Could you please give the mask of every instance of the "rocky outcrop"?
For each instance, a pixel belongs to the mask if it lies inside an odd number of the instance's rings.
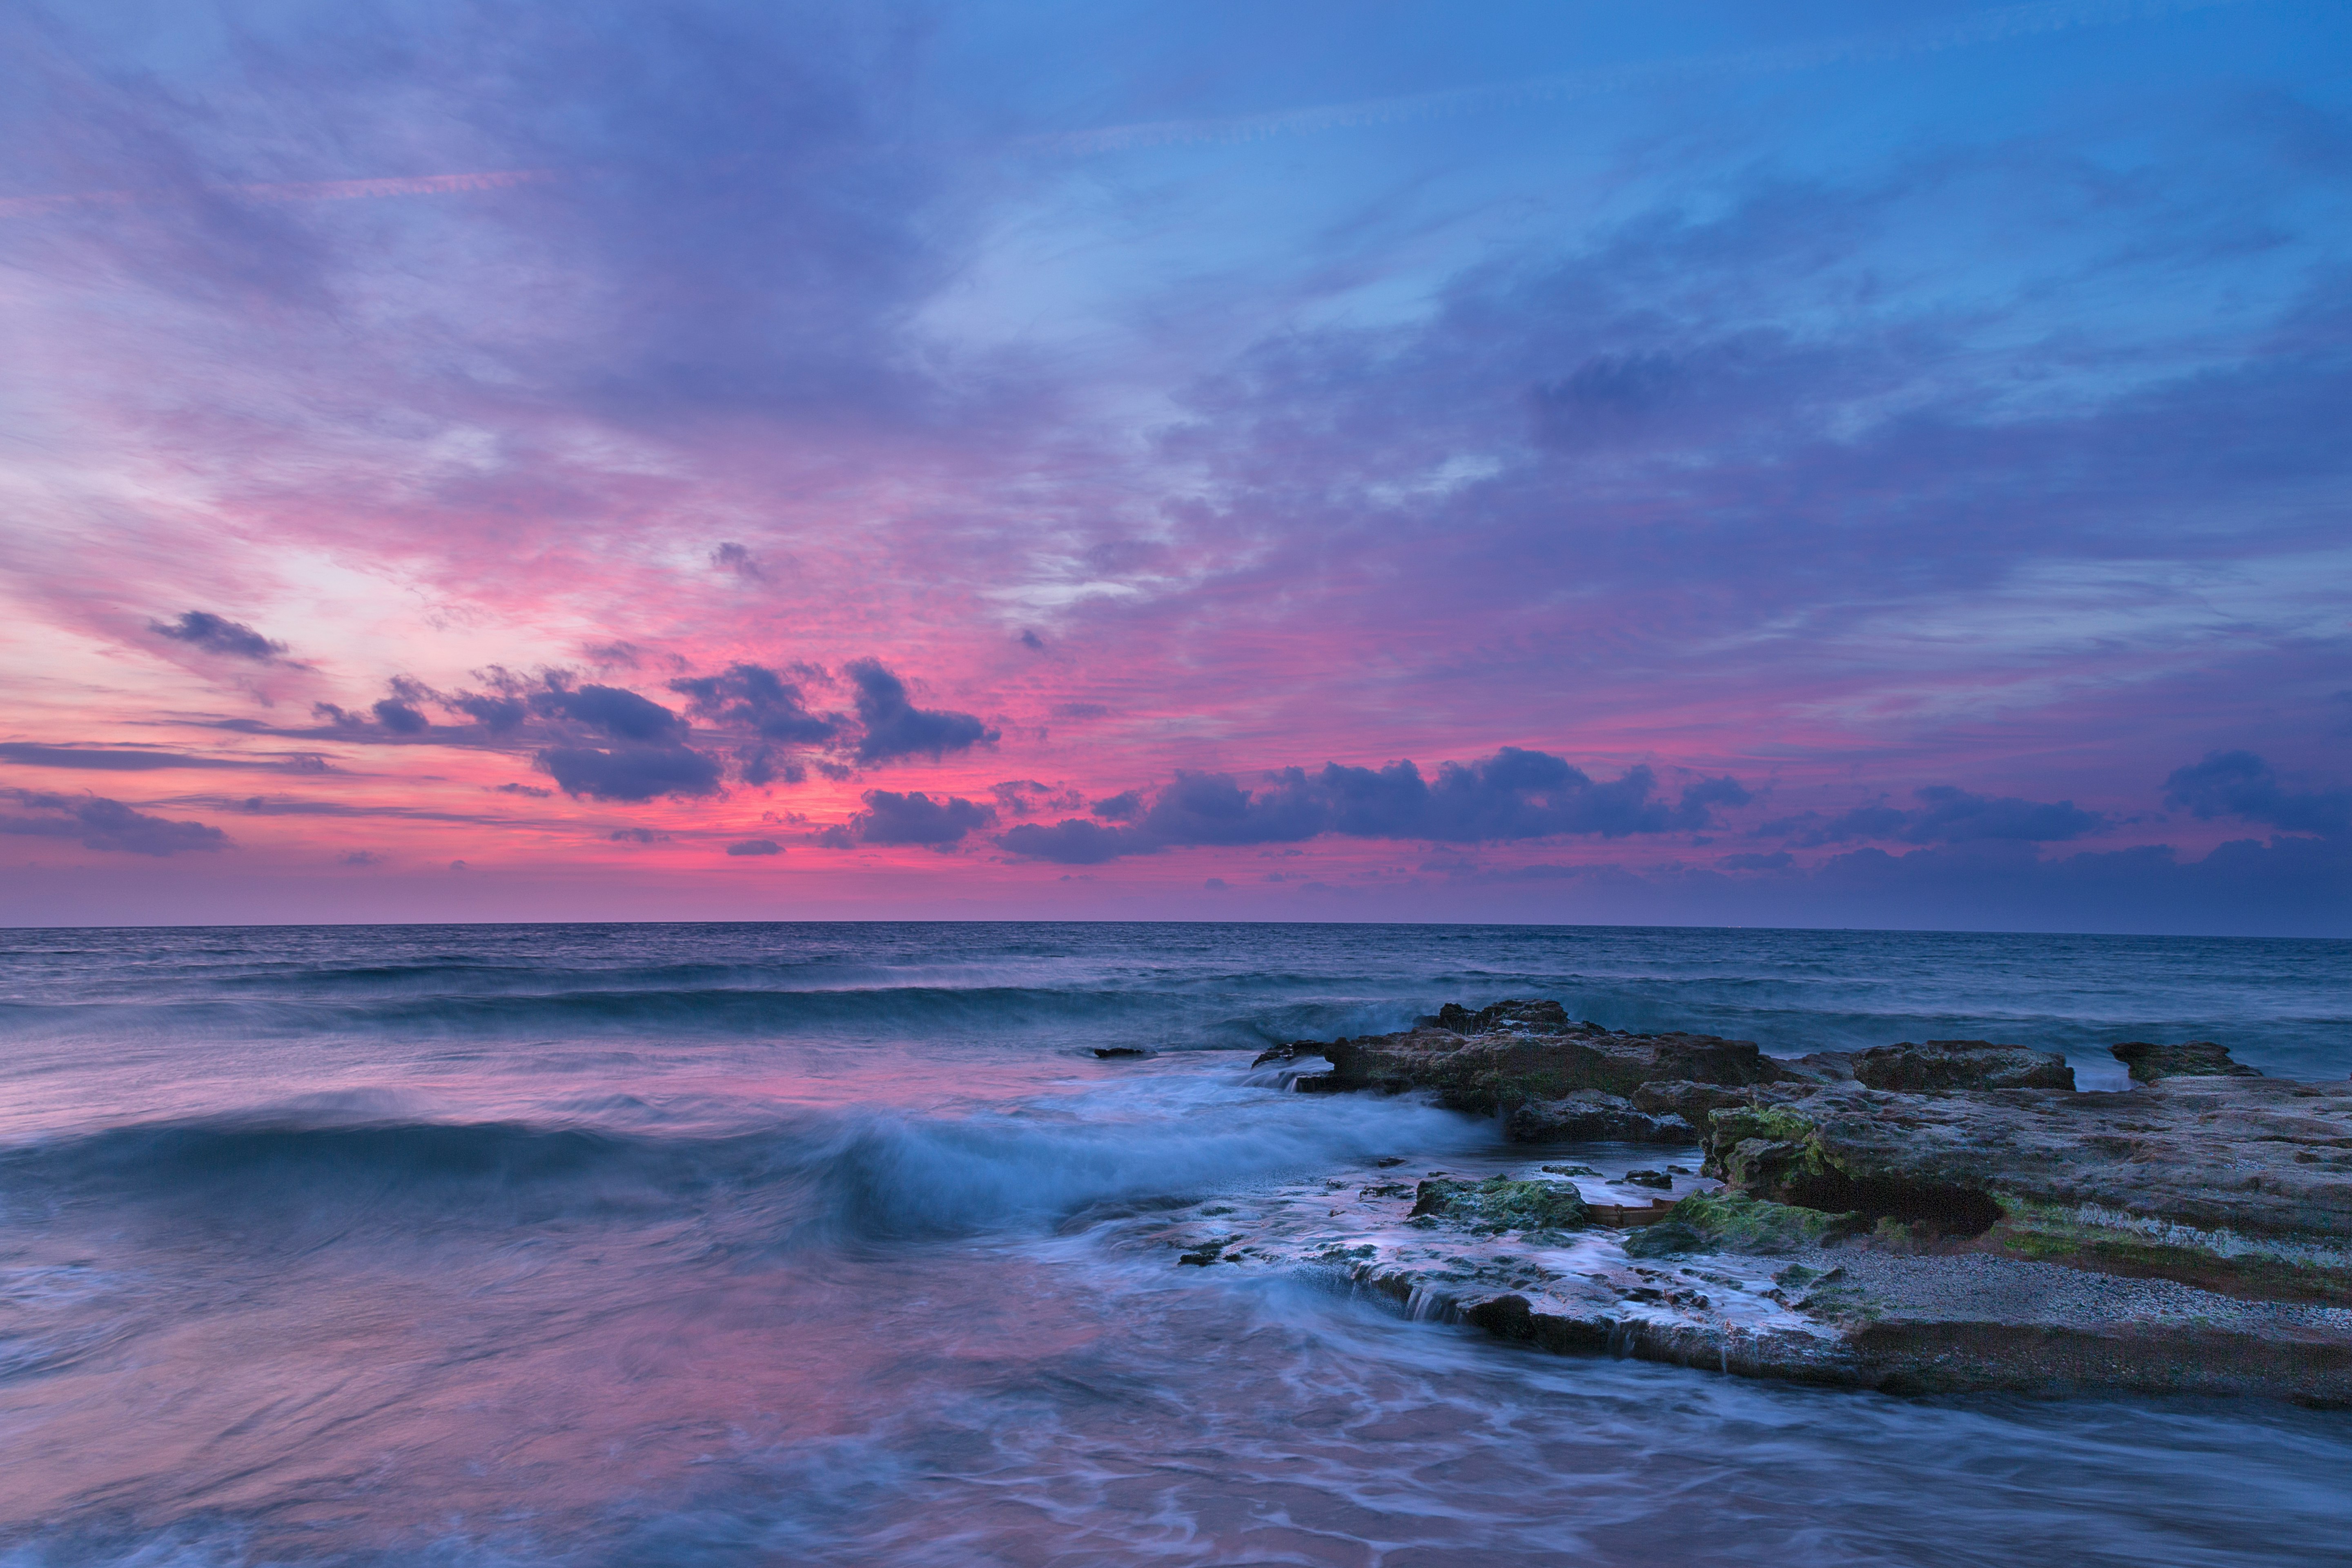
[[[1137,1239],[1204,1272],[1305,1271],[1389,1302],[1417,1318],[1458,1321],[1553,1352],[1624,1355],[1733,1373],[1913,1394],[2000,1389],[2047,1394],[2116,1390],[2273,1395],[2338,1406],[2352,1402],[2352,1310],[2322,1302],[2250,1299],[2180,1282],[1979,1250],[1920,1249],[1858,1215],[1832,1215],[1678,1178],[1665,1218],[1632,1210],[1639,1173],[1575,1165],[1398,1183],[1370,1161],[1359,1168],[1201,1205],[1192,1215],[1139,1215],[1129,1223]]]
[[[1485,1115],[1557,1101],[1589,1091],[1622,1099],[1646,1083],[1667,1079],[1739,1087],[1777,1081],[1784,1075],[1778,1062],[1764,1057],[1755,1043],[1693,1034],[1632,1035],[1570,1019],[1557,1001],[1510,1001],[1474,1012],[1453,1004],[1402,1033],[1287,1046],[1293,1056],[1318,1052],[1334,1065],[1328,1084],[1300,1080],[1302,1089],[1429,1089],[1449,1108]],[[1532,1129],[1546,1124],[1539,1113],[1525,1123]]]
[[[2138,1083],[2154,1083],[2172,1077],[2261,1077],[2257,1069],[2233,1061],[2228,1049],[2211,1041],[2195,1041],[2168,1045],[2130,1042],[2110,1046],[2110,1054],[2126,1065],[2131,1079]]]
[[[1698,1131],[1694,1123],[1677,1112],[1657,1113],[1639,1109],[1631,1100],[1588,1089],[1556,1100],[1523,1102],[1510,1109],[1505,1119],[1505,1137],[1516,1142],[1538,1142],[1566,1141],[1647,1142],[1687,1146],[1697,1141]]]
[[[1409,1224],[1430,1234],[1429,1247],[1324,1234],[1311,1258],[1427,1315],[1450,1315],[1552,1350],[1606,1350],[1769,1375],[1905,1390],[2117,1388],[2275,1394],[2322,1403],[2352,1404],[2352,1082],[2297,1083],[2263,1078],[2211,1042],[2113,1047],[2136,1082],[2127,1092],[2081,1093],[2059,1054],[1989,1041],[1928,1041],[1792,1059],[1764,1058],[1753,1044],[1687,1034],[1630,1035],[1569,1019],[1557,1004],[1517,1002],[1475,1012],[1452,1006],[1400,1034],[1294,1047],[1334,1067],[1300,1088],[1423,1089],[1465,1111],[1502,1111],[1512,1141],[1703,1142],[1703,1181],[1681,1168],[1622,1172],[1581,1199],[1582,1225],[1544,1217],[1593,1166],[1553,1163],[1530,1175],[1422,1182]],[[1345,1205],[1313,1210],[1317,1226],[1353,1214]],[[1629,1190],[1664,1183],[1668,1194],[1648,1203]],[[1363,1198],[1406,1189],[1367,1184]]]
[[[2352,1085],[2232,1078],[2178,1079],[2117,1095],[2032,1090],[1965,1091],[1930,1097],[1832,1089],[1776,1106],[1714,1111],[1706,1151],[1709,1170],[1740,1191],[1817,1208],[1908,1217],[1955,1205],[1981,1215],[1987,1202],[2098,1207],[2175,1226],[2259,1237],[2329,1237],[2352,1245]]]
[[[2034,1050],[2022,1046],[1969,1040],[1936,1040],[1919,1044],[1906,1042],[1866,1049],[1851,1058],[1852,1078],[1867,1088],[1910,1093],[1926,1093],[1973,1089],[2075,1089],[2074,1073],[2060,1053]]]
[[[1591,1212],[1573,1184],[1496,1176],[1481,1183],[1439,1179],[1425,1180],[1418,1184],[1410,1218],[1445,1222],[1475,1234],[1491,1235],[1514,1230],[1543,1235],[1583,1228],[1592,1221]]]

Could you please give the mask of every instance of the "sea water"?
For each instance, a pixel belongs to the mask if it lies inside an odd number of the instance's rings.
[[[1248,1064],[1268,1043],[1396,1028],[1443,1003],[1548,995],[1609,1026],[1720,1032],[1783,1054],[1934,1037],[1990,1037],[2066,1050],[2087,1087],[2120,1087],[2110,1042],[2209,1037],[2273,1075],[2341,1078],[2352,1066],[2352,943],[1633,929],[1003,923],[205,929],[0,932],[0,1564],[1335,1563],[2277,1564],[2352,1556],[2352,1416],[2252,1401],[1896,1397],[1748,1382],[1674,1366],[1534,1353],[1280,1272],[1191,1268],[1137,1240],[1139,1214],[1181,1214],[1377,1158],[1484,1163],[1506,1152],[1495,1123],[1401,1099],[1293,1095]]]

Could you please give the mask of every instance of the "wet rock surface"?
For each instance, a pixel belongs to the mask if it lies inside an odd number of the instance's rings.
[[[1776,1082],[1788,1075],[1754,1043],[1695,1034],[1631,1035],[1570,1018],[1556,1001],[1504,1002],[1475,1013],[1453,1005],[1402,1033],[1295,1044],[1279,1049],[1322,1056],[1333,1065],[1330,1089],[1430,1090],[1448,1108],[1482,1114],[1549,1105],[1591,1092],[1622,1100],[1645,1084],[1665,1079],[1735,1087]],[[1542,1138],[1551,1121],[1538,1110],[1525,1123],[1529,1138]]]
[[[1333,1065],[1298,1088],[1424,1091],[1454,1109],[1497,1115],[1512,1142],[1577,1142],[1581,1159],[1402,1183],[1371,1179],[1309,1215],[1265,1212],[1254,1238],[1171,1235],[1194,1258],[1321,1269],[1410,1309],[1559,1352],[1612,1352],[1765,1375],[1917,1392],[1982,1388],[2261,1393],[2326,1405],[2352,1404],[2352,1083],[2300,1084],[2254,1076],[2216,1045],[2115,1047],[2138,1083],[2123,1093],[2080,1093],[2057,1054],[1990,1041],[1933,1041],[1779,1061],[1748,1043],[1689,1034],[1626,1035],[1569,1018],[1555,1003],[1511,1002],[1475,1012],[1452,1006],[1402,1034],[1287,1047]],[[1705,1160],[1697,1176],[1651,1152],[1678,1140]]]
[[[1556,1100],[1520,1102],[1510,1109],[1505,1121],[1505,1136],[1516,1142],[1541,1142],[1566,1141],[1658,1142],[1686,1146],[1694,1137],[1695,1126],[1680,1113],[1654,1113],[1642,1110],[1626,1098],[1588,1089]]]
[[[2174,1077],[2261,1077],[2257,1069],[2232,1060],[2229,1049],[2210,1041],[2197,1041],[2166,1045],[2133,1041],[2110,1046],[2110,1054],[2126,1065],[2130,1079],[2137,1083],[2152,1083]]]
[[[1851,1071],[1855,1080],[1872,1089],[1916,1093],[1967,1089],[2050,1089],[2072,1091],[2076,1088],[2074,1072],[2060,1053],[1984,1041],[1938,1040],[1917,1044],[1906,1042],[1864,1050],[1851,1058]]]

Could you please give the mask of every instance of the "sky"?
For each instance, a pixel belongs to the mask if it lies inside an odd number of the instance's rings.
[[[1486,921],[2352,936],[2352,5],[2274,0],[2062,0],[2049,4],[968,4],[0,3],[0,922],[20,925],[594,919],[1046,918]]]

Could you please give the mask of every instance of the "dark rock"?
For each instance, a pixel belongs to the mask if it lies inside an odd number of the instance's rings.
[[[1854,1081],[1854,1054],[1850,1052],[1821,1051],[1796,1058],[1777,1058],[1786,1080],[1826,1085]]]
[[[1599,1026],[1570,1021],[1559,1002],[1549,1000],[1514,1000],[1497,1003],[1474,1013],[1457,1004],[1447,1004],[1434,1016],[1418,1022],[1468,1037],[1499,1033],[1561,1035]]]
[[[2230,1233],[2241,1242],[2265,1237],[2322,1240],[2336,1250],[2352,1236],[2352,1085],[2297,1084],[2265,1078],[2192,1077],[2168,1079],[2124,1095],[2019,1089],[1906,1096],[1864,1089],[1822,1089],[1792,1103],[1712,1112],[1706,1169],[1745,1193],[1820,1209],[1945,1224],[1958,1235],[2007,1216],[2008,1226],[2117,1247],[2143,1236],[2154,1268],[2165,1250],[2206,1245],[2172,1228]],[[2237,1243],[2212,1242],[2225,1255]]]
[[[1651,1258],[1717,1249],[1708,1236],[1687,1225],[1671,1219],[1630,1231],[1622,1244],[1628,1258]]]
[[[1391,1156],[1380,1158],[1374,1162],[1375,1165],[1380,1168],[1390,1168],[1407,1163],[1402,1157]]]
[[[1588,1089],[1551,1100],[1518,1104],[1510,1110],[1505,1121],[1505,1137],[1512,1142],[1604,1141],[1690,1144],[1698,1136],[1682,1116],[1649,1114],[1637,1109],[1624,1098]]]
[[[1324,1047],[1320,1042],[1300,1040],[1272,1047],[1261,1053],[1253,1059],[1252,1068],[1295,1061],[1301,1055],[1318,1056],[1323,1054]]]
[[[1505,1230],[1564,1230],[1580,1228],[1591,1223],[1591,1213],[1573,1184],[1531,1182],[1497,1176],[1478,1184],[1454,1180],[1424,1180],[1419,1184],[1411,1216],[1433,1218],[1478,1233],[1490,1234]]]
[[[1910,1093],[1978,1089],[2042,1089],[2074,1090],[2074,1074],[2061,1054],[2018,1046],[1970,1040],[1936,1040],[1919,1044],[1906,1042],[1864,1050],[1851,1058],[1853,1078],[1868,1088]]]
[[[1801,1097],[1819,1086],[1804,1083],[1775,1083],[1734,1087],[1718,1084],[1676,1079],[1647,1082],[1635,1088],[1628,1098],[1633,1108],[1654,1116],[1678,1118],[1690,1130],[1685,1142],[1704,1140],[1710,1111]]]
[[[1668,1218],[1652,1230],[1672,1226],[1698,1237],[1698,1245],[1683,1249],[1768,1254],[1799,1251],[1871,1228],[1865,1215],[1835,1213],[1759,1199],[1736,1192],[1695,1194],[1675,1205]],[[1628,1252],[1633,1251],[1633,1238],[1628,1238]]]
[[[1671,1190],[1675,1178],[1664,1172],[1653,1170],[1628,1171],[1622,1179],[1629,1184],[1661,1190]]]
[[[2210,1041],[2194,1041],[2169,1045],[2131,1042],[2110,1046],[2110,1054],[2126,1066],[2130,1079],[2138,1083],[2154,1083],[2171,1077],[2262,1077],[2256,1068],[2232,1061],[2228,1048]]]
[[[1763,1057],[1755,1043],[1688,1034],[1645,1036],[1614,1034],[1593,1023],[1570,1021],[1557,1001],[1509,1001],[1473,1013],[1452,1004],[1436,1016],[1440,1023],[1393,1035],[1343,1038],[1318,1048],[1333,1063],[1339,1088],[1394,1090],[1433,1089],[1443,1105],[1486,1115],[1523,1104],[1559,1100],[1586,1089],[1623,1097],[1651,1080],[1685,1080],[1733,1086],[1773,1082],[1784,1076],[1778,1063]]]
[[[1101,1059],[1150,1058],[1157,1053],[1148,1048],[1129,1047],[1102,1047],[1093,1048],[1094,1057]]]

